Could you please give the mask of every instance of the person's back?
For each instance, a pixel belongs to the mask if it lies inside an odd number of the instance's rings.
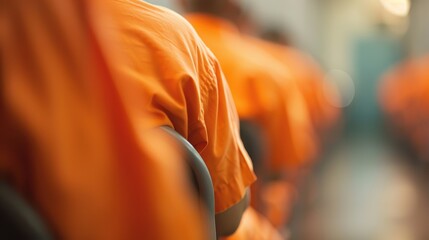
[[[147,126],[133,124],[132,119],[146,116],[129,111],[125,104],[131,102],[117,85],[129,79],[110,68],[127,58],[119,57],[121,46],[108,43],[116,36],[108,31],[101,31],[112,24],[106,1],[64,0],[60,2],[51,0],[15,0],[11,1],[1,1],[2,13],[1,45],[2,53],[0,88],[1,118],[0,174],[1,180],[10,183],[45,219],[57,239],[204,239],[201,221],[184,169],[180,153],[171,139],[159,133],[143,133]],[[167,210],[166,206],[173,198],[176,206]]]
[[[118,66],[124,74],[133,79],[133,83],[124,85],[129,96],[134,99],[136,111],[146,112],[151,118],[146,119],[134,119],[138,122],[143,121],[154,127],[165,125],[172,127],[189,141],[199,152],[206,163],[213,179],[217,217],[237,206],[240,210],[236,211],[240,216],[246,205],[246,189],[255,180],[250,159],[242,144],[239,134],[239,125],[236,110],[230,94],[229,89],[217,60],[200,39],[189,23],[177,14],[169,10],[136,0],[115,1],[115,7],[120,13],[118,20],[122,39],[126,44],[127,54],[132,60]],[[218,220],[217,227],[221,229],[223,222],[229,222],[224,220]],[[235,217],[226,217],[230,219],[240,220]],[[233,231],[235,226],[225,232]]]
[[[280,60],[284,61],[290,68],[295,70],[296,78],[298,86],[302,92],[308,106],[311,118],[314,125],[318,130],[325,131],[332,130],[333,126],[339,121],[340,114],[340,110],[327,101],[327,96],[333,100],[339,101],[338,93],[330,86],[325,82],[323,73],[319,68],[309,57],[295,49],[286,47],[279,46],[276,50],[272,49],[272,53],[285,54],[282,56],[278,56]]]
[[[290,72],[292,78],[283,80],[283,91],[289,112],[289,116],[292,127],[293,144],[296,154],[296,162],[288,165],[294,169],[304,166],[310,166],[313,160],[317,157],[319,140],[315,130],[317,126],[323,125],[322,122],[326,121],[324,114],[320,108],[324,107],[318,102],[321,97],[321,81],[318,86],[307,86],[317,84],[318,78],[314,79],[314,67],[304,61],[302,56],[292,49],[288,49],[280,45],[275,44],[259,39],[247,35],[246,40],[250,42],[256,48],[260,48],[272,57],[279,64]],[[317,115],[318,119],[314,119]]]
[[[427,106],[428,100],[429,86],[428,82],[429,74],[427,70],[429,65],[429,57],[420,58],[408,60],[386,73],[381,82],[379,92],[379,97],[382,108],[387,115],[395,130],[395,133],[409,141],[412,148],[416,151],[419,158],[428,161],[429,159],[429,152],[427,149],[427,145],[429,129],[429,112]]]

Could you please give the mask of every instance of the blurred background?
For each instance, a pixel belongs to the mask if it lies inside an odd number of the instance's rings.
[[[252,18],[255,25],[262,29],[273,28],[280,30],[290,39],[292,45],[310,54],[321,64],[327,73],[333,72],[333,81],[352,81],[352,84],[340,84],[347,103],[347,117],[350,130],[360,127],[366,127],[377,128],[380,120],[380,112],[377,108],[377,100],[376,95],[380,78],[389,69],[393,67],[403,59],[424,56],[429,50],[429,28],[427,27],[429,4],[428,0],[373,0],[303,0],[299,1],[289,0],[241,0],[241,4],[244,9]],[[150,0],[149,2],[170,8],[179,12],[183,12],[176,0]]]
[[[322,155],[306,181],[298,188],[300,199],[294,206],[292,215],[288,222],[287,235],[292,239],[359,239],[402,240],[429,239],[428,224],[428,177],[425,149],[429,147],[426,114],[414,114],[427,111],[428,105],[424,104],[425,93],[415,93],[418,80],[427,88],[429,81],[429,64],[420,68],[427,73],[415,78],[413,72],[420,59],[429,53],[429,0],[255,0],[242,0],[241,4],[245,13],[252,20],[253,28],[278,30],[286,37],[291,45],[309,54],[324,69],[326,81],[337,86],[342,102],[334,107],[341,108],[343,113],[342,126],[338,139],[326,145]],[[183,11],[175,0],[152,0],[148,2],[168,7],[179,12]],[[405,83],[399,87],[394,84],[384,84],[388,72],[393,72],[390,78]],[[420,106],[411,108],[405,102],[418,101]],[[417,131],[420,140],[413,140]],[[411,63],[407,68],[402,67],[406,62]],[[402,91],[411,93],[403,97]],[[405,70],[400,74],[395,69]]]

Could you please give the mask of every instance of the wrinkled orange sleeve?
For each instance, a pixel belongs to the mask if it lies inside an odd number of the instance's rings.
[[[120,65],[121,71],[132,79],[131,83],[123,86],[130,97],[134,99],[134,110],[143,112],[150,117],[146,119],[136,118],[136,124],[144,122],[154,127],[165,125],[172,127],[183,136],[198,150],[208,167],[214,184],[216,212],[224,211],[240,201],[244,195],[246,189],[255,179],[250,159],[242,144],[239,134],[239,126],[238,117],[230,93],[229,89],[217,60],[200,39],[188,22],[177,14],[163,8],[156,7],[142,1],[131,0],[127,1],[116,1],[116,8],[120,13],[120,31],[127,48],[127,56],[131,56],[131,61]]]
[[[107,1],[65,0],[15,0],[2,2],[1,48],[3,53],[1,92],[0,178],[9,180],[46,220],[55,238],[62,239],[104,240],[109,239],[204,239],[200,216],[183,168],[181,156],[172,140],[163,135],[155,134],[141,136],[131,120],[134,113],[128,111],[117,85],[117,81],[127,81],[119,74],[114,74],[110,67],[122,62],[113,51],[120,46],[105,44],[113,38],[100,31],[109,25],[110,16],[104,14]],[[170,202],[174,198],[174,207]]]

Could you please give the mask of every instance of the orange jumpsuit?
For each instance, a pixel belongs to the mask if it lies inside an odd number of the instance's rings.
[[[413,63],[410,61],[404,63],[388,72],[383,78],[380,85],[380,102],[383,109],[389,116],[394,125],[399,128],[400,134],[405,134],[411,123],[413,118],[410,113],[410,111],[407,112],[410,114],[403,114],[406,110],[409,110],[411,106],[410,102],[414,95],[416,78],[415,77],[413,69]],[[412,81],[408,81],[409,78]]]
[[[293,208],[295,204],[297,195],[296,188],[294,185],[287,181],[273,181],[265,185],[261,193],[263,197],[263,201],[265,205],[264,214],[270,222],[276,229],[283,230],[287,225],[292,215]]]
[[[285,81],[285,94],[288,105],[290,120],[292,127],[293,146],[297,155],[297,162],[291,167],[296,169],[302,166],[308,166],[317,157],[318,149],[318,137],[316,134],[316,128],[326,128],[328,124],[332,124],[339,112],[322,100],[321,92],[323,85],[320,72],[310,61],[303,56],[298,51],[255,38],[249,37],[247,39],[256,46],[266,51],[285,68],[289,71],[292,77],[289,81]]]
[[[323,84],[319,71],[301,54],[294,50],[275,44],[251,37],[245,37],[248,41],[266,52],[276,60],[280,65],[288,70],[293,78],[284,80],[284,91],[285,101],[288,106],[292,140],[292,145],[296,155],[295,161],[288,163],[289,174],[298,181],[303,175],[302,169],[311,167],[317,157],[319,145],[319,140],[315,129],[325,127],[334,120],[332,114],[336,114],[326,101],[322,101],[321,95]],[[271,223],[278,229],[284,228],[290,217],[291,212],[296,200],[296,194],[292,183],[285,181],[276,181],[264,185],[261,192],[262,197],[261,201],[264,208],[263,213]]]
[[[408,139],[418,152],[422,158],[429,160],[429,151],[427,147],[429,132],[429,112],[428,108],[429,96],[429,71],[427,70],[429,66],[429,57],[410,60],[400,65],[387,73],[382,81],[380,85],[380,98],[381,106],[387,114],[400,135],[404,136]]]
[[[118,65],[120,71],[132,80],[121,86],[134,103],[129,105],[133,111],[139,112],[148,117],[135,117],[134,122],[155,127],[165,125],[170,126],[187,139],[198,151],[206,163],[214,183],[216,212],[221,212],[231,207],[242,199],[245,193],[245,189],[255,181],[252,164],[239,136],[239,122],[229,88],[225,80],[219,64],[214,56],[207,48],[187,21],[177,14],[165,8],[157,7],[139,0],[115,0],[115,9],[120,13],[118,18],[121,40],[126,43],[126,54],[131,60]]]
[[[195,28],[206,44],[214,53],[220,62],[232,92],[233,97],[241,120],[249,120],[258,123],[261,127],[263,137],[267,143],[266,155],[264,158],[268,169],[275,172],[284,171],[288,163],[296,161],[296,154],[292,146],[291,126],[289,120],[289,113],[290,109],[287,102],[284,100],[286,95],[284,89],[285,80],[290,78],[289,72],[280,65],[270,56],[245,40],[243,37],[233,25],[226,21],[216,17],[202,14],[188,14],[187,18]]]
[[[204,239],[196,203],[188,184],[180,154],[171,139],[157,133],[142,134],[143,127],[135,125],[133,121],[137,112],[130,112],[124,104],[129,101],[117,86],[119,82],[128,81],[125,77],[110,68],[124,61],[115,53],[117,45],[108,44],[115,36],[104,28],[111,23],[110,16],[105,13],[109,1],[65,0],[60,1],[46,0],[14,0],[1,2],[2,7],[0,36],[2,49],[0,101],[0,177],[13,185],[35,208],[44,218],[57,239]]]
[[[223,239],[225,240],[279,240],[283,239],[280,234],[263,216],[253,209],[254,208],[249,207],[243,214],[243,218],[237,231],[232,235]]]
[[[324,75],[323,73],[316,63],[303,53],[293,48],[272,43],[266,42],[262,42],[263,47],[286,66],[287,66],[293,76],[293,79],[296,83],[305,100],[312,123],[317,130],[330,130],[339,120],[341,114],[339,109],[327,101],[326,97],[330,97],[332,100],[339,101],[339,93],[331,86],[324,81]]]

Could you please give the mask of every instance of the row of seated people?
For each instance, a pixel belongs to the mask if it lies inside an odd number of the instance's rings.
[[[385,113],[395,136],[400,139],[402,143],[408,143],[407,146],[418,160],[425,162],[429,162],[429,151],[428,147],[429,137],[429,110],[428,106],[429,102],[429,58],[426,56],[417,58],[409,59],[395,67],[386,73],[383,78],[380,85],[379,94],[380,104]]]
[[[252,199],[251,206],[246,212],[242,223],[236,233],[227,239],[277,239],[275,234],[284,233],[280,239],[287,234],[286,227],[296,195],[299,180],[321,152],[320,137],[337,123],[340,111],[326,102],[323,91],[327,91],[334,99],[337,95],[324,81],[322,72],[310,58],[296,50],[283,44],[265,41],[254,37],[255,33],[246,31],[248,24],[245,20],[239,6],[232,1],[195,1],[184,3],[185,17],[193,26],[199,35],[219,60],[228,82],[241,120],[246,130],[252,131],[249,127],[257,130],[259,140],[254,144],[246,144],[249,140],[244,137],[245,144],[252,158],[258,181],[252,185]],[[264,147],[255,148],[258,144]],[[270,40],[280,40],[272,37]]]
[[[62,239],[209,239],[205,213],[198,206],[198,200],[183,164],[183,152],[173,138],[158,129],[164,125],[172,128],[189,141],[202,157],[210,173],[214,190],[217,236],[229,239],[282,239],[281,231],[285,225],[295,186],[301,170],[310,167],[320,151],[319,133],[331,128],[340,113],[323,101],[320,91],[325,88],[320,71],[312,62],[296,50],[257,39],[240,32],[234,14],[237,6],[232,1],[187,1],[184,6],[191,13],[186,16],[188,22],[172,11],[137,0],[86,1],[82,0],[20,0],[10,1],[2,0],[2,10],[1,117],[0,176],[28,201],[46,222],[54,237]],[[254,167],[240,137],[239,120],[252,126],[247,130],[257,132],[255,149],[247,147],[254,159]],[[252,207],[247,208],[252,183]]]

